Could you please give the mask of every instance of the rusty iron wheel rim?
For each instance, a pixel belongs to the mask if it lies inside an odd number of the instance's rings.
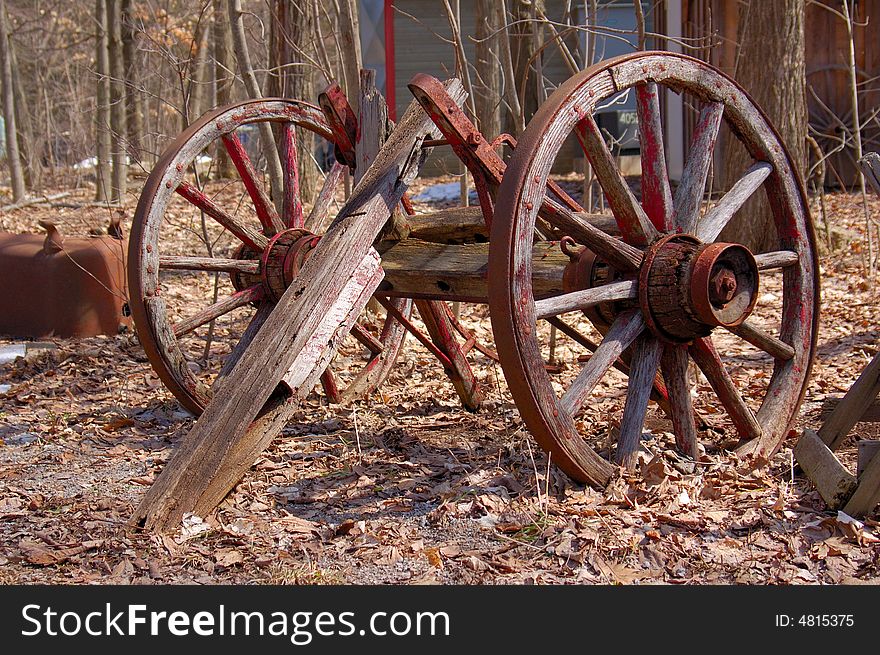
[[[594,110],[597,104],[618,91],[648,82],[682,91],[705,101],[723,103],[723,118],[757,161],[777,162],[763,184],[781,198],[773,209],[781,250],[794,250],[798,258],[785,269],[780,337],[795,353],[788,361],[776,360],[760,408],[755,413],[761,429],[738,448],[738,453],[768,456],[778,450],[795,418],[806,388],[814,354],[818,317],[818,272],[814,234],[802,182],[774,128],[747,94],[732,80],[703,62],[679,54],[646,52],[622,56],[595,65],[562,84],[540,108],[520,138],[499,190],[489,258],[490,315],[501,363],[510,391],[527,427],[557,466],[578,481],[604,486],[615,468],[588,444],[556,394],[545,371],[534,363],[542,355],[535,334],[536,318],[535,300],[530,292],[531,260],[525,246],[535,221],[554,158],[579,119]],[[712,355],[699,339],[701,357]],[[755,121],[746,125],[746,115]]]
[[[164,385],[190,413],[198,416],[211,398],[210,389],[187,367],[187,358],[173,330],[160,289],[159,277],[161,240],[160,233],[166,209],[193,161],[212,143],[242,126],[267,121],[298,126],[330,141],[332,134],[320,109],[308,103],[286,99],[269,98],[244,102],[216,109],[202,116],[171,142],[149,175],[141,194],[132,224],[128,255],[128,281],[131,299],[131,309],[139,340],[154,370]],[[403,343],[404,331],[395,320],[387,320],[379,339],[385,346],[383,353],[371,359],[355,378],[359,391],[375,389],[389,373]],[[256,274],[234,273],[229,274],[234,290],[264,282],[262,265]],[[243,244],[235,252],[234,258],[264,260],[264,249],[257,251]],[[401,310],[409,314],[413,305],[409,301],[401,301]],[[265,297],[250,303],[256,306],[272,300]]]

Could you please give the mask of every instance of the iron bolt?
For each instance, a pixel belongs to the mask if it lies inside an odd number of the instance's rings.
[[[481,141],[481,135],[476,132],[472,132],[467,135],[467,141],[470,145],[474,145],[474,146],[478,145]]]
[[[710,277],[709,286],[710,301],[716,305],[723,305],[731,301],[735,294],[737,287],[736,277],[733,271],[726,267],[721,267]]]

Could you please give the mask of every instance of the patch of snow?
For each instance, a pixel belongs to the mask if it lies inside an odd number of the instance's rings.
[[[448,183],[438,184],[427,187],[414,197],[413,200],[423,202],[441,202],[458,201],[460,198],[460,183],[456,181]],[[477,202],[477,195],[475,189],[469,190],[469,199],[473,202]]]

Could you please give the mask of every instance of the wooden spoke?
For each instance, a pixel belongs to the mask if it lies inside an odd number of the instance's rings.
[[[554,316],[546,319],[548,323],[554,326],[567,336],[577,343],[594,353],[599,348],[597,344],[574,328],[559,318]],[[628,369],[622,371],[626,373]]]
[[[621,271],[633,271],[638,270],[644,254],[638,249],[621,240],[607,234],[597,227],[584,220],[571,210],[549,197],[545,197],[539,213],[546,220],[566,234],[595,252],[615,268]]]
[[[635,86],[641,155],[642,177],[642,203],[648,217],[656,228],[662,232],[669,232],[672,228],[671,224],[673,208],[672,196],[667,172],[658,89],[654,80]]]
[[[187,182],[182,182],[176,189],[177,193],[211,217],[240,240],[256,252],[264,250],[268,245],[268,239],[258,231],[243,223],[220,207],[195,186]]]
[[[335,375],[329,367],[320,375],[320,381],[326,396],[331,403],[338,403],[340,399],[340,394]]]
[[[282,216],[283,223],[290,228],[300,228],[304,226],[303,208],[301,202],[298,163],[298,154],[296,140],[296,126],[290,122],[285,122],[281,130],[282,162],[284,180]]]
[[[453,371],[453,367],[448,356],[429,338],[423,333],[392,303],[391,299],[376,295],[376,298],[385,309],[391,315],[409,331],[427,349],[439,360],[444,369]]]
[[[231,371],[247,349],[261,327],[269,317],[275,306],[274,303],[267,301],[262,301],[258,308],[238,342],[231,352],[225,359],[220,372],[214,384],[215,392],[218,387],[219,382]]]
[[[638,284],[637,280],[625,280],[538,300],[535,303],[536,317],[540,319],[558,315],[573,311],[586,309],[602,302],[637,298]]]
[[[643,429],[647,406],[652,390],[662,351],[662,346],[657,338],[648,333],[643,333],[636,342],[627,389],[627,395],[620,427],[616,459],[618,463],[628,468],[633,468],[637,461],[637,453]]]
[[[706,377],[734,424],[738,432],[743,439],[751,439],[760,437],[763,432],[754,414],[741,397],[714,346],[710,337],[696,339],[689,349],[691,356]]]
[[[723,116],[724,106],[721,102],[714,102],[704,106],[695,129],[694,136],[682,176],[682,181],[675,194],[674,205],[675,225],[680,232],[693,234],[695,229],[702,199],[703,199],[714,147]]]
[[[776,251],[755,255],[755,259],[757,264],[758,270],[767,270],[779,268],[783,268],[795,265],[800,260],[797,252],[784,250],[782,251]]]
[[[204,271],[235,272],[250,274],[258,274],[260,269],[260,260],[242,260],[207,257],[173,256],[159,256],[159,265],[161,269],[176,270]]]
[[[551,317],[544,320],[556,327],[561,332],[593,353],[595,353],[599,346],[558,317]],[[667,397],[668,393],[661,377],[657,374],[654,381],[654,387],[651,398],[660,405],[663,410],[669,414]],[[613,363],[613,367],[625,375],[629,376],[630,372],[629,366],[622,359],[618,359]]]
[[[329,216],[329,211],[334,199],[336,189],[344,177],[347,166],[336,161],[325,177],[323,185],[305,222],[305,228],[316,234],[322,234],[330,223]]]
[[[774,358],[787,361],[793,358],[795,354],[794,347],[767,333],[753,324],[749,321],[745,321],[741,325],[727,328],[729,331],[774,357]]]
[[[645,323],[639,311],[634,309],[624,312],[617,317],[601,343],[595,350],[593,354],[583,367],[561,400],[562,406],[566,412],[573,416],[579,412],[595,386],[619,357],[645,328]]]
[[[677,446],[681,452],[695,459],[698,457],[697,438],[697,431],[692,403],[690,388],[688,381],[688,355],[686,346],[666,345],[661,360],[661,368],[668,392],[670,412]]]
[[[696,233],[697,238],[704,242],[714,242],[718,236],[733,216],[763,183],[773,169],[772,165],[764,162],[758,162],[749,168],[746,172],[719,201],[697,224]]]
[[[182,320],[174,324],[173,330],[175,337],[180,337],[213,320],[238,308],[261,299],[264,292],[261,284],[257,284],[234,294],[210,306],[190,317]]]
[[[351,331],[352,336],[353,336],[374,355],[378,355],[382,353],[384,349],[383,343],[377,339],[369,332],[356,322]]]
[[[241,141],[235,132],[231,132],[222,136],[222,141],[246,188],[256,210],[257,215],[265,233],[271,235],[283,230],[284,226],[270,198],[262,184],[258,181],[256,172],[250,159]]]
[[[635,198],[626,181],[620,173],[614,157],[608,148],[593,117],[588,114],[578,124],[575,132],[583,150],[590,162],[600,183],[626,242],[638,246],[644,246],[654,241],[660,235]]]

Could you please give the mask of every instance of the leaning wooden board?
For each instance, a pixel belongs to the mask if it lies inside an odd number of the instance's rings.
[[[177,525],[187,512],[207,513],[233,486],[294,412],[296,400],[286,388],[277,388],[334,305],[336,300],[368,255],[373,242],[414,179],[430,151],[421,147],[425,139],[436,138],[436,129],[417,103],[412,104],[310,257],[230,372],[217,383],[215,395],[134,513],[132,521],[158,532]],[[446,83],[449,94],[460,105],[465,95],[458,81]],[[313,368],[322,352],[314,352],[312,361],[301,361],[299,365]],[[379,279],[362,280],[366,291],[368,283],[378,287]]]

